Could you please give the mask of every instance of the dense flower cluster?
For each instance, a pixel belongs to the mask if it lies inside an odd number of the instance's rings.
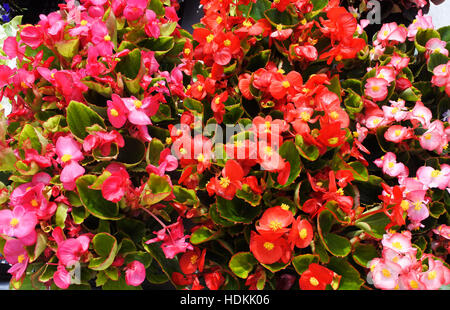
[[[149,282],[155,284],[171,283],[175,288],[207,289],[439,289],[450,284],[447,256],[449,252],[448,209],[450,202],[450,168],[448,160],[450,93],[450,27],[435,29],[430,18],[419,12],[414,23],[407,26],[394,22],[383,25],[370,44],[364,28],[368,24],[334,1],[272,1],[265,0],[203,1],[204,15],[191,34],[179,27],[176,1],[146,0],[68,0],[57,12],[41,16],[37,25],[20,25],[17,35],[9,35],[3,43],[5,58],[16,61],[16,67],[0,64],[1,95],[11,102],[12,110],[0,124],[0,168],[5,177],[0,189],[0,250],[10,264],[11,288],[60,288],[97,286],[106,289],[139,288]]]

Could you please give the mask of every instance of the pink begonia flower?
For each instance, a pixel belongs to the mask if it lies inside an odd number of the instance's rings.
[[[389,248],[398,253],[404,254],[409,252],[413,252],[417,250],[416,248],[412,247],[411,240],[411,232],[409,231],[405,231],[401,233],[392,233],[384,234],[382,239],[381,242],[384,248]]]
[[[425,46],[426,50],[425,55],[428,60],[430,56],[433,53],[439,53],[444,55],[448,57],[449,53],[449,52],[446,48],[446,42],[441,40],[438,38],[430,38],[432,39],[428,40]]]
[[[443,224],[442,224],[437,227],[438,228],[433,229],[433,232],[438,235],[448,240],[450,240],[450,226]]]
[[[81,145],[70,136],[63,137],[59,137],[56,143],[56,153],[58,156],[58,160],[61,164],[63,168],[62,173],[61,171],[60,179],[63,184],[64,188],[68,190],[73,190],[76,185],[75,183],[76,179],[84,174],[85,169],[77,162],[85,158],[84,157],[81,151]]]
[[[66,269],[63,265],[59,264],[56,271],[53,276],[53,280],[56,286],[62,289],[66,289],[70,286],[71,282],[71,275]]]
[[[136,260],[128,264],[125,268],[125,280],[127,284],[128,285],[135,286],[139,286],[145,279],[146,273],[145,266],[140,262]]]
[[[419,139],[420,144],[422,148],[431,151],[435,151],[439,154],[441,154],[446,146],[448,142],[448,137],[445,132],[443,123],[439,120],[435,120],[428,126],[428,130],[421,135]]]
[[[427,128],[429,127],[432,116],[432,112],[426,107],[424,105],[421,101],[417,101],[414,107],[409,114],[409,115],[408,119],[412,121],[413,125],[419,123],[423,126],[421,127]]]
[[[420,281],[419,276],[419,272],[415,270],[412,270],[407,273],[404,273],[399,276],[398,283],[398,289],[403,290],[423,290],[425,289],[425,285]]]
[[[148,51],[142,50],[141,53],[141,57],[143,61],[144,65],[148,70],[148,74],[151,75],[157,72],[159,68],[159,64],[154,55],[155,55],[155,52],[153,51]]]
[[[143,16],[148,4],[148,0],[127,0],[125,8],[123,10],[123,16],[129,21],[134,21],[138,19]]]
[[[96,131],[87,136],[84,140],[83,144],[83,148],[86,152],[90,152],[98,148],[99,148],[100,152],[102,156],[108,156],[111,151],[111,145],[114,143],[120,148],[124,146],[125,144],[124,140],[121,134],[117,130],[113,130],[109,132]]]
[[[165,17],[169,19],[170,21],[174,22],[178,22],[180,19],[177,14],[176,9],[173,7],[165,7]]]
[[[400,143],[404,140],[410,139],[414,137],[414,135],[411,128],[409,128],[399,125],[393,125],[388,128],[388,129],[384,134],[384,138],[388,141],[396,143]]]
[[[367,80],[365,86],[365,94],[370,97],[371,97],[373,101],[380,101],[384,100],[387,97],[388,93],[388,89],[389,83],[386,79],[373,77],[368,79]]]
[[[13,75],[14,71],[9,66],[5,65],[0,65],[0,88],[2,88],[10,83],[9,80],[12,75]]]
[[[5,209],[0,211],[0,233],[12,237],[22,238],[28,235],[33,232],[38,221],[35,213],[27,211],[24,207],[20,206],[16,206],[13,210]]]
[[[147,9],[145,13],[145,19],[146,21],[144,29],[147,36],[154,38],[158,38],[160,35],[160,29],[159,25],[160,23],[158,18],[157,17],[155,12],[151,10]]]
[[[156,242],[162,241],[161,247],[167,259],[172,259],[179,253],[183,253],[187,250],[193,250],[193,246],[188,242],[184,241],[190,236],[184,235],[184,228],[182,218],[178,216],[177,222],[166,227],[156,232],[154,232],[158,237],[149,240],[144,243],[149,244]]]
[[[392,106],[383,105],[382,108],[384,115],[385,120],[388,121],[392,122],[394,121],[399,122],[405,119],[408,115],[408,110],[405,106],[405,101],[401,99],[397,100],[399,101],[390,101],[391,105]]]
[[[391,152],[387,152],[385,155],[378,159],[374,161],[374,164],[381,168],[382,168],[383,173],[384,173],[392,177],[407,176],[408,176],[409,172],[408,168],[402,163],[397,163],[395,154]]]
[[[152,101],[152,97],[145,97],[142,101],[133,96],[128,98],[122,98],[122,100],[128,110],[128,119],[132,124],[140,126],[149,125],[152,123],[149,117],[150,116],[154,115],[157,111],[159,107],[159,103],[153,100]]]
[[[178,166],[178,161],[176,157],[172,155],[171,156],[171,151],[168,147],[162,151],[160,155],[160,159],[158,163],[158,167],[154,166],[155,165],[150,164],[146,167],[146,171],[150,174],[150,173],[154,173],[160,176],[164,175],[166,171],[171,171],[175,170]]]
[[[25,246],[19,239],[8,239],[5,244],[3,250],[5,259],[13,266],[7,271],[12,275],[15,280],[19,280],[24,274],[27,268],[28,263],[29,259]]]
[[[9,59],[13,59],[17,57],[19,61],[22,61],[24,56],[26,47],[24,46],[19,46],[19,44],[16,39],[17,38],[12,36],[5,39],[3,45],[3,50],[6,54]]]
[[[368,281],[373,283],[376,288],[387,290],[391,290],[396,288],[398,284],[398,278],[401,271],[401,267],[396,263],[383,259],[375,258],[369,262],[370,271],[368,275]]]
[[[431,80],[432,84],[438,87],[445,87],[445,91],[448,96],[450,96],[450,62],[449,60],[446,64],[442,64],[437,66],[433,69],[433,76]]]
[[[389,248],[383,248],[382,252],[382,256],[385,260],[393,262],[399,265],[401,269],[401,271],[407,271],[413,268],[417,268],[416,252],[413,252],[399,253]]]
[[[49,183],[51,179],[50,175],[44,172],[40,172],[34,175],[31,182],[25,183],[20,185],[14,189],[10,196],[10,206],[20,206],[24,207],[27,211],[36,213],[38,220],[44,220],[48,219],[53,215],[56,210],[57,206],[55,202],[50,202],[44,197],[43,192],[45,186]]]
[[[112,55],[113,51],[114,45],[111,40],[112,39],[109,34],[108,28],[104,22],[100,20],[96,20],[96,21],[92,23],[91,30],[91,41],[94,45],[93,46],[98,52],[102,56],[108,56]]]
[[[450,166],[445,164],[441,164],[441,170],[428,166],[423,166],[418,169],[416,173],[418,180],[422,183],[429,188],[438,188],[442,190],[446,189],[448,185],[450,176]]]
[[[125,167],[118,163],[113,163],[107,166],[106,170],[112,174],[103,182],[101,189],[103,197],[107,200],[115,203],[121,200],[125,194],[129,186],[130,182],[129,175]]]
[[[61,264],[67,267],[69,267],[76,263],[80,261],[81,257],[88,251],[90,240],[89,236],[85,234],[80,236],[77,238],[70,238],[65,240],[61,240],[58,243],[58,248],[56,254]]]
[[[429,267],[427,271],[422,273],[419,277],[420,281],[424,284],[427,290],[434,290],[438,289],[444,285],[450,284],[450,270],[446,267],[445,267],[441,261],[436,259],[428,258]]]
[[[107,101],[107,110],[108,118],[111,123],[115,128],[122,128],[127,120],[128,115],[128,111],[125,105],[120,97],[116,94],[112,94],[111,97],[112,101],[110,100]]]
[[[421,9],[419,11],[414,20],[408,27],[407,32],[408,40],[413,41],[419,29],[434,29],[434,26],[432,21],[432,17],[433,16],[429,15],[424,16]]]
[[[394,44],[401,43],[405,42],[405,41],[407,37],[408,31],[404,26],[400,26],[395,22],[390,22],[392,23],[383,24],[377,35],[376,42],[382,44],[382,46],[384,46],[388,45],[389,41],[394,42]]]
[[[426,195],[426,190],[415,190],[417,191],[412,191],[407,194],[406,197],[409,201],[409,207],[407,210],[408,218],[413,222],[420,222],[429,217],[429,211],[427,205],[430,200]]]
[[[375,77],[378,78],[380,78],[386,80],[389,84],[394,81],[395,81],[397,73],[396,72],[394,69],[394,68],[387,66],[381,66],[376,68],[376,73]]]
[[[400,56],[396,53],[394,53],[389,63],[388,62],[388,66],[392,66],[395,70],[399,71],[408,66],[410,60],[409,57],[402,57]]]
[[[20,32],[20,37],[21,41],[33,49],[37,48],[42,44],[43,40],[43,36],[42,27],[38,25],[26,25]]]

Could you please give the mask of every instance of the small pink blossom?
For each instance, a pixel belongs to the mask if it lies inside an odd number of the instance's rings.
[[[154,173],[160,176],[164,175],[166,171],[171,171],[175,170],[178,166],[178,161],[176,157],[172,155],[171,156],[171,151],[168,147],[162,151],[160,155],[160,159],[158,163],[159,166],[157,167],[151,164],[150,164],[146,167],[146,171],[150,174],[150,173]]]
[[[71,282],[71,275],[62,264],[58,265],[57,270],[54,274],[53,276],[53,280],[56,286],[62,289],[66,289],[70,286]]]
[[[409,25],[407,31],[407,35],[409,40],[413,41],[419,29],[434,29],[434,26],[432,20],[432,16],[428,15],[424,16],[422,12],[422,10],[420,10],[417,15],[413,22]]]
[[[424,128],[428,128],[428,125],[429,127],[432,116],[432,112],[426,107],[424,105],[421,101],[417,101],[414,107],[409,114],[409,118],[412,122],[414,124],[420,123]]]
[[[372,78],[367,79],[365,86],[365,94],[370,97],[371,97],[373,101],[380,101],[384,100],[387,96],[388,94],[388,90],[389,82],[383,78],[372,77]]]
[[[19,280],[24,275],[28,265],[29,258],[24,244],[18,239],[8,239],[5,244],[3,250],[5,259],[13,266],[8,270],[8,273],[12,274],[15,280]]]
[[[26,236],[33,232],[38,221],[35,212],[28,212],[24,207],[20,206],[16,206],[13,210],[5,209],[0,211],[0,233],[8,236],[13,237],[21,238]]]
[[[410,60],[409,57],[402,57],[400,56],[396,53],[394,53],[388,65],[393,67],[395,70],[399,71],[408,66]]]
[[[179,253],[183,253],[187,250],[193,250],[193,246],[188,242],[184,241],[190,236],[184,235],[184,228],[182,218],[178,216],[177,222],[166,227],[156,232],[154,232],[158,237],[149,240],[144,243],[149,244],[156,242],[162,241],[161,247],[167,259],[171,259],[175,257]]]
[[[377,40],[376,38],[377,43],[381,43],[384,46],[388,45],[390,42],[394,44],[403,43],[406,39],[408,33],[407,29],[403,26],[399,26],[396,22],[390,22],[392,23],[383,24],[377,35]]]
[[[427,290],[434,290],[438,289],[444,285],[450,284],[450,270],[444,266],[442,262],[436,259],[428,258],[429,267],[427,271],[422,273],[419,277],[420,281],[424,284]]]
[[[142,17],[143,16],[148,4],[148,0],[127,0],[129,1],[125,1],[126,5],[123,10],[123,16],[129,21],[134,21]]]
[[[140,262],[136,260],[128,264],[125,268],[125,278],[127,285],[135,286],[139,286],[145,279],[146,273],[145,266]]]
[[[448,185],[450,176],[450,170],[448,165],[442,165],[441,168],[443,169],[436,169],[432,167],[428,166],[423,166],[418,169],[416,174],[419,181],[426,186],[430,188],[438,188],[442,190],[446,189]]]
[[[430,56],[430,55],[434,53],[439,53],[444,55],[447,56],[449,55],[449,51],[446,48],[446,42],[441,40],[438,38],[430,38],[432,39],[428,40],[425,46],[426,50],[425,55],[428,60]]]
[[[82,235],[76,238],[71,238],[64,240],[60,240],[56,254],[58,258],[60,263],[64,266],[69,267],[78,262],[79,262],[83,255],[87,252],[89,247],[90,239],[88,235]]]
[[[390,142],[399,143],[405,140],[413,138],[414,135],[411,128],[409,128],[399,125],[393,125],[388,128],[388,129],[384,134],[385,139]]]
[[[417,249],[413,247],[412,248],[411,239],[411,232],[409,231],[405,231],[401,233],[394,233],[392,234],[390,233],[383,235],[383,238],[381,242],[384,248],[388,248],[398,253],[404,254],[407,253],[414,253]]]
[[[103,197],[107,200],[111,201],[115,203],[120,201],[127,191],[130,184],[129,174],[124,166],[118,163],[112,163],[105,169],[112,174],[103,182],[101,189]]]
[[[396,156],[395,154],[391,152],[387,152],[384,156],[374,161],[374,162],[377,166],[382,168],[383,173],[384,173],[392,177],[407,176],[408,176],[409,172],[408,168],[402,163],[398,163],[396,160]]]
[[[125,144],[124,140],[121,134],[117,130],[113,130],[109,132],[96,131],[87,136],[84,140],[83,145],[83,149],[87,152],[93,151],[93,150],[98,148],[102,156],[108,156],[111,151],[111,145],[114,143],[120,148],[124,146]]]
[[[450,240],[450,226],[443,224],[442,224],[437,227],[438,228],[433,229],[433,232],[438,235],[448,240]]]
[[[400,99],[396,102],[397,101],[391,101],[390,100],[391,106],[384,105],[383,104],[382,109],[384,113],[384,118],[388,121],[392,122],[394,121],[399,122],[405,119],[408,115],[407,109],[405,106],[405,101]]]
[[[84,157],[81,151],[81,145],[70,136],[66,136],[64,137],[59,137],[56,143],[56,153],[58,156],[58,160],[61,164],[63,166],[63,170],[61,172],[60,179],[64,186],[68,190],[73,190],[75,187],[75,182],[77,178],[84,174],[85,169],[77,162],[85,158]]]
[[[158,38],[160,35],[160,30],[159,23],[160,23],[154,11],[147,9],[145,13],[145,17],[146,21],[144,29],[146,34],[150,37],[154,38]]]
[[[375,287],[381,289],[386,290],[390,290],[395,289],[398,285],[398,281],[399,275],[401,271],[401,266],[393,262],[387,260],[381,259],[373,259],[369,264],[370,271],[368,275],[368,279],[371,279]]]

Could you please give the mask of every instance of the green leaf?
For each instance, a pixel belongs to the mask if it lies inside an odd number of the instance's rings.
[[[331,257],[330,262],[325,266],[337,274],[342,276],[341,281],[340,279],[338,290],[359,290],[364,283],[364,280],[361,278],[359,273],[346,259],[334,257]]]
[[[83,175],[76,180],[76,184],[80,197],[81,201],[83,205],[88,211],[92,215],[101,219],[110,220],[117,220],[123,217],[119,213],[119,209],[117,204],[109,201],[103,198],[101,191],[97,190],[90,189],[89,187],[94,183],[97,178],[95,175]]]
[[[354,225],[364,230],[368,234],[373,237],[378,239],[382,238],[386,231],[385,228],[390,222],[390,220],[384,212],[379,212],[371,215],[365,216],[363,212],[362,216],[357,220]],[[370,212],[371,210],[367,211]]]
[[[432,73],[435,67],[440,66],[438,65],[446,64],[449,60],[450,59],[446,56],[440,53],[432,53],[429,58],[427,65],[427,67],[428,71]]]
[[[175,43],[174,38],[170,36],[161,36],[157,38],[149,38],[144,40],[139,43],[139,46],[143,47],[155,52],[155,56],[159,56],[163,55],[167,53],[174,47]]]
[[[198,206],[200,202],[196,194],[196,191],[192,189],[187,189],[181,186],[175,185],[173,187],[173,193],[175,197],[174,201],[181,203],[185,205],[196,207]]]
[[[164,16],[165,14],[165,10],[163,4],[160,0],[151,0],[148,8],[153,11],[159,16]]]
[[[231,258],[228,265],[231,271],[237,276],[245,280],[258,262],[250,252],[240,252],[234,255]]]
[[[301,255],[295,256],[292,261],[292,265],[293,265],[297,273],[300,275],[305,271],[306,271],[311,263],[319,263],[319,256],[314,254],[303,254]]]
[[[269,264],[260,264],[264,267],[273,273],[275,273],[286,268],[289,264],[290,263],[283,264],[285,263],[279,262],[275,262],[277,263]]]
[[[328,0],[311,0],[311,2],[313,5],[313,11],[316,11],[321,10],[327,6],[328,4]]]
[[[176,28],[177,24],[177,22],[167,22],[169,23],[162,24],[160,28],[160,36],[164,37],[169,36],[173,33]]]
[[[47,234],[46,234],[40,230],[38,230],[37,233],[36,242],[33,249],[32,254],[30,257],[29,262],[31,263],[38,259],[39,257],[44,251],[47,247],[47,239],[48,241]]]
[[[443,202],[438,201],[434,201],[429,204],[429,212],[431,216],[435,218],[439,218],[440,216],[446,212],[445,206]]]
[[[141,262],[144,266],[146,268],[150,267],[151,264],[153,260],[153,257],[147,252],[139,251],[135,251],[133,252],[128,252],[124,257],[125,259],[124,264],[127,265],[133,261],[137,261]]]
[[[172,276],[173,272],[181,272],[177,258],[171,259],[167,259],[164,254],[161,248],[159,243],[145,244],[144,242],[143,245],[144,249],[154,258],[154,263],[156,262],[166,276],[172,283],[175,287],[179,287],[172,282]]]
[[[75,101],[71,101],[67,109],[67,123],[72,134],[78,138],[83,139],[87,137],[88,133],[85,129],[94,125],[94,124],[98,124],[104,128],[106,128],[102,117],[86,105],[80,102]]]
[[[95,270],[104,270],[108,268],[113,262],[117,253],[118,247],[116,238],[111,235],[107,233],[100,233],[96,234],[92,240],[94,250],[99,257],[93,258],[89,263],[89,268]]]
[[[243,16],[248,17],[248,16],[252,17],[255,21],[265,18],[264,12],[269,9],[270,9],[271,5],[271,2],[267,0],[257,0],[252,6],[248,5],[239,5],[238,8],[243,14]],[[249,10],[250,8],[250,13],[248,12]]]
[[[151,173],[143,191],[142,202],[146,205],[152,205],[157,203],[161,201],[170,195],[172,191],[172,188],[167,178],[162,176],[157,175],[153,173]]]
[[[196,245],[209,241],[216,239],[217,239],[220,234],[220,232],[218,232],[211,230],[205,226],[202,226],[194,231],[191,235],[190,238],[190,242],[195,245]]]
[[[367,267],[369,262],[374,258],[378,257],[378,253],[374,245],[370,244],[364,244],[357,242],[354,246],[352,253],[353,258],[356,263],[363,267]]]
[[[276,184],[273,186],[276,188],[286,187],[287,186],[294,182],[294,181],[299,175],[301,171],[302,167],[300,159],[300,153],[299,149],[293,141],[288,140],[282,144],[278,151],[281,157],[285,159],[290,165],[290,173],[288,179],[284,185]]]
[[[76,55],[78,54],[79,45],[80,43],[78,38],[74,39],[68,40],[62,40],[55,43],[56,50],[57,50],[59,54],[66,58],[72,58]]]
[[[69,206],[63,203],[58,203],[58,206],[55,215],[55,222],[56,226],[63,228],[65,227],[65,221],[67,217],[67,213]]]
[[[428,41],[433,38],[440,38],[440,36],[439,32],[433,29],[419,29],[416,34],[414,42],[416,48],[420,53],[424,53],[426,50],[425,46]]]
[[[346,109],[350,116],[352,116],[357,113],[361,112],[364,106],[361,96],[352,90],[348,90],[349,94],[345,99],[344,101],[344,105]]]
[[[286,27],[291,28],[295,27],[299,22],[299,21],[298,17],[291,14],[286,10],[282,12],[281,12],[275,8],[271,9],[269,9],[264,12],[264,14],[268,21],[274,26],[281,25]]]
[[[319,235],[325,246],[328,251],[335,256],[344,257],[348,255],[351,251],[351,244],[349,240],[344,237],[331,232],[332,228],[335,223],[335,220],[332,214],[329,210],[324,210],[319,214],[317,222]]]
[[[102,289],[103,290],[115,290],[113,291],[122,290],[139,290],[143,289],[139,286],[135,286],[127,285],[125,279],[125,277],[124,272],[117,281],[116,281],[109,279],[103,284]]]
[[[253,192],[248,184],[243,184],[241,189],[237,190],[236,193],[236,197],[242,199],[248,203],[253,206],[255,206],[259,205],[261,200],[262,196]]]
[[[29,139],[32,148],[38,151],[38,153],[41,153],[41,150],[45,147],[47,143],[45,139],[40,132],[31,125],[29,124],[25,124],[19,136],[18,143],[20,148],[24,147],[23,146],[25,141]]]
[[[186,97],[183,102],[184,107],[195,114],[203,114],[203,105],[200,101],[187,97]]]
[[[410,101],[415,102],[419,100],[420,100],[420,96],[418,95],[416,93],[417,92],[419,94],[421,93],[416,89],[414,87],[410,87],[406,89],[398,96],[402,99],[406,101]],[[415,89],[416,91],[415,93],[414,91]]]
[[[121,162],[127,167],[132,167],[137,165],[143,161],[145,157],[146,153],[146,148],[143,142],[138,139],[133,137],[125,136],[124,139],[125,145],[120,150],[117,156],[117,161]]]
[[[249,204],[238,198],[233,198],[233,200],[228,200],[218,196],[217,199],[217,210],[220,217],[235,223],[243,223],[248,224],[252,223],[255,218],[260,214],[261,210],[261,206],[256,206],[254,207]]]
[[[295,139],[295,143],[298,147],[297,149],[302,157],[308,160],[309,161],[316,161],[319,156],[319,149],[314,145],[309,145],[305,143],[303,137],[300,135],[296,135]]]
[[[122,74],[126,77],[132,80],[136,78],[137,77],[141,67],[141,51],[138,47],[130,52],[119,61],[116,66],[116,70]]]

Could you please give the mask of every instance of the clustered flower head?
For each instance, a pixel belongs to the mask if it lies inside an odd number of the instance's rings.
[[[355,9],[341,7],[337,2],[245,0],[235,2],[202,0],[204,15],[191,34],[178,25],[177,1],[145,0],[68,0],[55,12],[41,16],[37,24],[20,25],[16,35],[9,35],[2,44],[5,60],[16,62],[16,67],[0,63],[0,96],[12,104],[7,117],[0,106],[0,170],[7,175],[0,184],[0,252],[10,264],[11,287],[18,288],[27,280],[36,288],[89,288],[120,289],[167,281],[176,289],[285,289],[324,290],[373,288],[380,289],[439,289],[450,284],[448,207],[450,199],[450,168],[448,159],[450,84],[449,29],[435,29],[431,19],[420,11],[413,24],[385,23],[370,41],[364,29],[368,22],[356,19]]]

